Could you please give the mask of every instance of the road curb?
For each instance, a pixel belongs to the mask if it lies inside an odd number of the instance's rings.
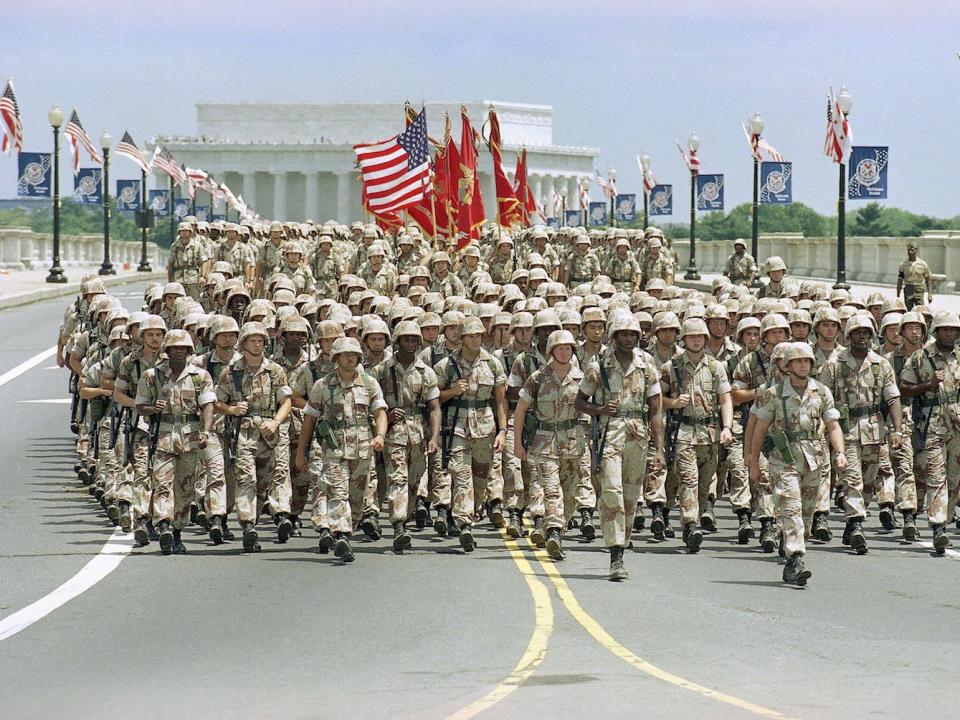
[[[0,311],[50,299],[70,295],[75,295],[79,293],[81,283],[78,281],[55,285],[0,298]],[[156,280],[165,281],[167,272],[156,272],[140,273],[115,277],[101,277],[106,288],[144,281],[152,281]]]

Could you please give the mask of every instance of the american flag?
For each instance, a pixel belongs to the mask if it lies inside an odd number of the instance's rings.
[[[824,150],[825,155],[831,158],[835,163],[842,164],[852,150],[852,130],[831,88],[828,95],[827,114],[827,126]]]
[[[783,162],[784,158],[776,149],[761,137],[751,132],[745,122],[742,126],[744,133],[750,146],[753,157],[757,160],[762,160],[762,155],[761,151],[765,151],[771,160],[777,162]]]
[[[158,145],[155,149],[151,164],[159,169],[173,179],[175,183],[182,184],[186,179],[186,175],[182,168],[167,150]]]
[[[225,199],[230,207],[234,209],[238,208],[238,202],[237,198],[225,183],[221,183],[219,187],[221,196]]]
[[[692,173],[699,173],[700,162],[695,151],[690,151],[689,156],[680,144],[678,140],[674,140],[684,162]]]
[[[69,120],[64,130],[64,135],[69,138],[71,151],[73,159],[73,168],[75,177],[78,174],[80,161],[78,144],[82,144],[90,157],[95,162],[102,165],[102,159],[100,155],[97,151],[91,139],[83,127],[74,107]]]
[[[415,205],[430,191],[432,183],[425,111],[421,110],[404,131],[388,140],[376,143],[354,145],[358,160],[366,205],[372,212],[379,214],[392,212]]]
[[[589,183],[581,181],[578,186],[579,188],[580,208],[584,210],[588,209],[590,204]]]
[[[196,188],[199,187],[203,188],[208,176],[206,172],[200,169],[185,167],[184,172],[188,188],[188,192],[191,199],[195,199]]]
[[[552,201],[554,217],[556,218],[560,218],[563,211],[563,206],[564,202],[562,197],[558,191],[554,190],[552,192]]]
[[[644,170],[641,158],[638,154],[636,157],[638,166],[640,168],[643,179],[644,188],[648,193],[652,190],[656,183],[655,177],[651,169]]]
[[[8,79],[4,93],[0,98],[0,114],[6,126],[6,130],[3,134],[2,147],[3,152],[9,153],[10,147],[10,139],[12,135],[14,147],[20,153],[23,147],[23,129],[18,106],[14,92],[12,80]]]
[[[149,168],[140,151],[128,131],[125,131],[121,139],[116,148],[115,153],[126,157],[134,161],[145,173],[149,173]]]
[[[616,189],[612,180],[605,179],[600,175],[599,171],[595,170],[596,178],[598,184],[601,189],[604,196],[608,198],[614,197],[616,194]]]

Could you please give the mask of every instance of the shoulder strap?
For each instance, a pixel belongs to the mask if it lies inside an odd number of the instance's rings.
[[[243,370],[232,366],[231,371],[234,386],[238,395],[243,396],[242,384],[243,376]]]

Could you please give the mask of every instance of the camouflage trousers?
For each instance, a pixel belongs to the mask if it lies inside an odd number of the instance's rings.
[[[586,445],[579,458],[579,476],[574,495],[575,510],[579,511],[585,509],[595,510],[597,504],[597,496],[599,489],[599,477],[595,477],[591,467],[592,463],[590,448]],[[589,427],[585,427],[584,432],[585,438],[590,436]]]
[[[830,462],[825,462],[821,463],[818,471],[820,478],[818,486],[816,504],[816,513],[830,513],[831,501],[832,480],[835,474],[833,466],[833,457],[830,451],[829,442],[827,438],[823,437],[820,443],[820,452],[823,457],[830,458]]]
[[[788,558],[795,553],[805,553],[805,539],[809,534],[817,504],[817,497],[821,480],[821,469],[799,469],[792,464],[773,462],[768,465],[772,484],[775,509],[779,516],[782,527],[785,553]]]
[[[386,462],[383,453],[373,453],[370,470],[364,490],[363,498],[362,515],[369,515],[378,516],[384,499],[386,495],[388,482],[387,477]]]
[[[131,483],[133,517],[135,521],[143,517],[150,518],[152,514],[152,492],[151,479],[148,472],[148,437],[146,432],[137,429],[130,440],[133,444],[132,461],[132,485]]]
[[[271,513],[289,512],[291,491],[289,461],[288,427],[282,424],[277,432],[276,445],[270,445],[263,439],[257,426],[251,423],[245,423],[240,432],[234,462],[234,472],[237,484],[236,501],[238,516],[241,523],[256,522],[259,514],[258,503],[265,499],[270,502]]]
[[[443,454],[441,450],[432,456],[428,456],[427,465],[427,484],[430,501],[434,507],[441,507],[450,508],[452,483],[449,472],[443,468]],[[445,442],[442,437],[441,442]]]
[[[845,486],[844,504],[845,510],[845,517],[849,519],[853,518],[864,519],[866,515],[866,498],[872,497],[880,465],[880,453],[881,443],[863,445],[857,441],[849,440],[845,444],[845,455],[848,463],[847,468],[840,476],[840,480]]]
[[[560,458],[549,455],[538,455],[530,458],[532,472],[543,492],[543,515],[546,529],[556,528],[563,531],[573,514],[576,507],[576,494],[580,481],[581,468],[579,457],[570,457]]]
[[[205,486],[197,497],[204,498],[206,511],[209,515],[226,516],[235,499],[235,480],[232,475],[228,478],[226,470],[223,449],[223,441],[220,435],[216,433],[211,433],[207,441],[207,447],[201,451],[205,472],[204,476]]]
[[[729,498],[731,506],[734,511],[750,511],[755,488],[751,486],[748,473],[743,456],[743,439],[741,434],[733,434],[734,441],[728,448],[727,458],[720,466],[717,473],[719,478],[724,475],[728,476],[729,492]],[[722,489],[718,483],[717,497],[722,496]]]
[[[425,446],[421,444],[410,446],[392,443],[385,446],[384,453],[388,485],[386,494],[390,522],[405,522],[411,517],[410,505],[420,481],[426,470]]]
[[[487,487],[493,456],[494,435],[476,438],[465,438],[454,435],[450,454],[449,469],[452,481],[452,509],[454,518],[458,525],[472,525],[475,518],[475,497],[482,497]]]
[[[677,442],[676,463],[678,486],[675,491],[680,508],[682,525],[698,522],[702,513],[707,510],[710,487],[716,471],[718,461],[719,445],[715,443],[706,445],[692,445],[686,442]],[[668,503],[670,499],[670,477],[668,473]]]
[[[529,465],[516,458],[513,453],[514,433],[514,415],[509,416],[504,448],[501,460],[503,484],[503,499],[505,508],[521,508],[527,505],[525,491],[529,481],[530,473]]]
[[[960,437],[955,433],[948,436],[928,436],[924,450],[917,455],[918,463],[922,466],[926,484],[926,509],[930,525],[944,524],[952,520],[957,500],[958,487],[960,487]]]
[[[646,459],[645,476],[643,491],[644,502],[647,507],[651,507],[657,503],[669,509],[673,506],[666,506],[667,500],[666,485],[668,472],[667,468],[660,468],[654,471],[653,464],[655,453],[652,438],[648,444]]]
[[[874,493],[877,503],[881,506],[895,503],[895,482],[888,437],[888,441],[881,444],[879,459],[878,475],[875,482]],[[869,507],[872,497],[865,496],[865,506]]]
[[[118,477],[122,471],[117,455],[118,449],[122,449],[122,443],[119,438],[115,449],[109,449],[110,429],[109,417],[104,417],[97,425],[96,431],[98,435],[98,455],[96,463],[98,482],[104,489],[104,493],[109,504],[117,500],[117,493]]]
[[[155,453],[153,468],[152,488],[153,494],[153,523],[157,524],[162,521],[169,521],[174,529],[183,529],[189,522],[189,508],[194,496],[194,481],[200,470],[200,451],[193,450],[177,454],[164,451],[158,449]]]
[[[304,503],[308,496],[311,503],[311,522],[316,530],[329,529],[328,507],[327,500],[327,485],[325,479],[325,462],[320,445],[317,441],[313,440],[309,449],[308,469],[303,473],[299,473],[292,480],[291,514],[302,514],[303,508],[299,503],[298,494],[304,494]],[[303,485],[307,485],[307,491],[303,492]]]
[[[898,449],[890,449],[890,459],[892,464],[895,486],[895,503],[900,511],[917,511],[917,492],[914,468],[914,454],[911,439],[911,431],[904,428],[903,441]]]
[[[481,501],[485,500],[489,502],[498,501],[503,501],[505,484],[504,469],[504,459],[506,444],[503,451],[493,454],[485,492],[483,496],[479,496],[476,500]],[[506,434],[509,436],[509,427]]]
[[[646,461],[649,439],[644,437],[635,439],[627,439],[622,450],[605,446],[601,460],[601,468],[599,504],[600,520],[605,547],[625,547],[629,542],[638,503],[641,496],[646,468]]]
[[[326,518],[331,532],[351,533],[361,520],[365,489],[369,478],[372,458],[353,460],[344,460],[328,454],[324,456],[323,464],[327,510]]]

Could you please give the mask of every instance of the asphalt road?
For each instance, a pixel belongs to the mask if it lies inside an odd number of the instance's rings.
[[[657,544],[640,532],[626,558],[630,581],[617,585],[606,582],[607,555],[600,545],[567,540],[568,559],[555,565],[523,542],[507,543],[487,524],[480,526],[478,551],[464,557],[455,541],[416,534],[412,551],[397,557],[390,549],[390,535],[376,543],[356,542],[357,562],[344,567],[317,553],[313,531],[281,547],[267,531],[263,553],[245,557],[237,542],[214,548],[199,531],[186,531],[187,556],[161,557],[157,545],[134,550],[122,535],[102,554],[114,530],[75,480],[67,405],[34,401],[66,399],[66,371],[52,369],[52,356],[0,386],[0,525],[0,720],[60,717],[274,717],[289,719],[343,717],[609,717],[800,717],[804,718],[952,716],[957,694],[952,672],[960,623],[960,551],[936,559],[926,546],[905,544],[868,518],[869,554],[858,558],[838,543],[811,546],[807,561],[814,575],[807,589],[783,586],[778,559],[734,542],[734,520],[725,502],[720,505],[721,526],[696,557],[682,553],[679,540]],[[0,352],[0,376],[51,346],[65,301],[57,300],[0,313],[5,343]],[[50,594],[76,575],[65,603],[50,611]],[[125,303],[134,307],[142,286],[119,288]],[[25,617],[33,623],[10,635],[11,621]],[[83,591],[86,580],[104,576]]]

